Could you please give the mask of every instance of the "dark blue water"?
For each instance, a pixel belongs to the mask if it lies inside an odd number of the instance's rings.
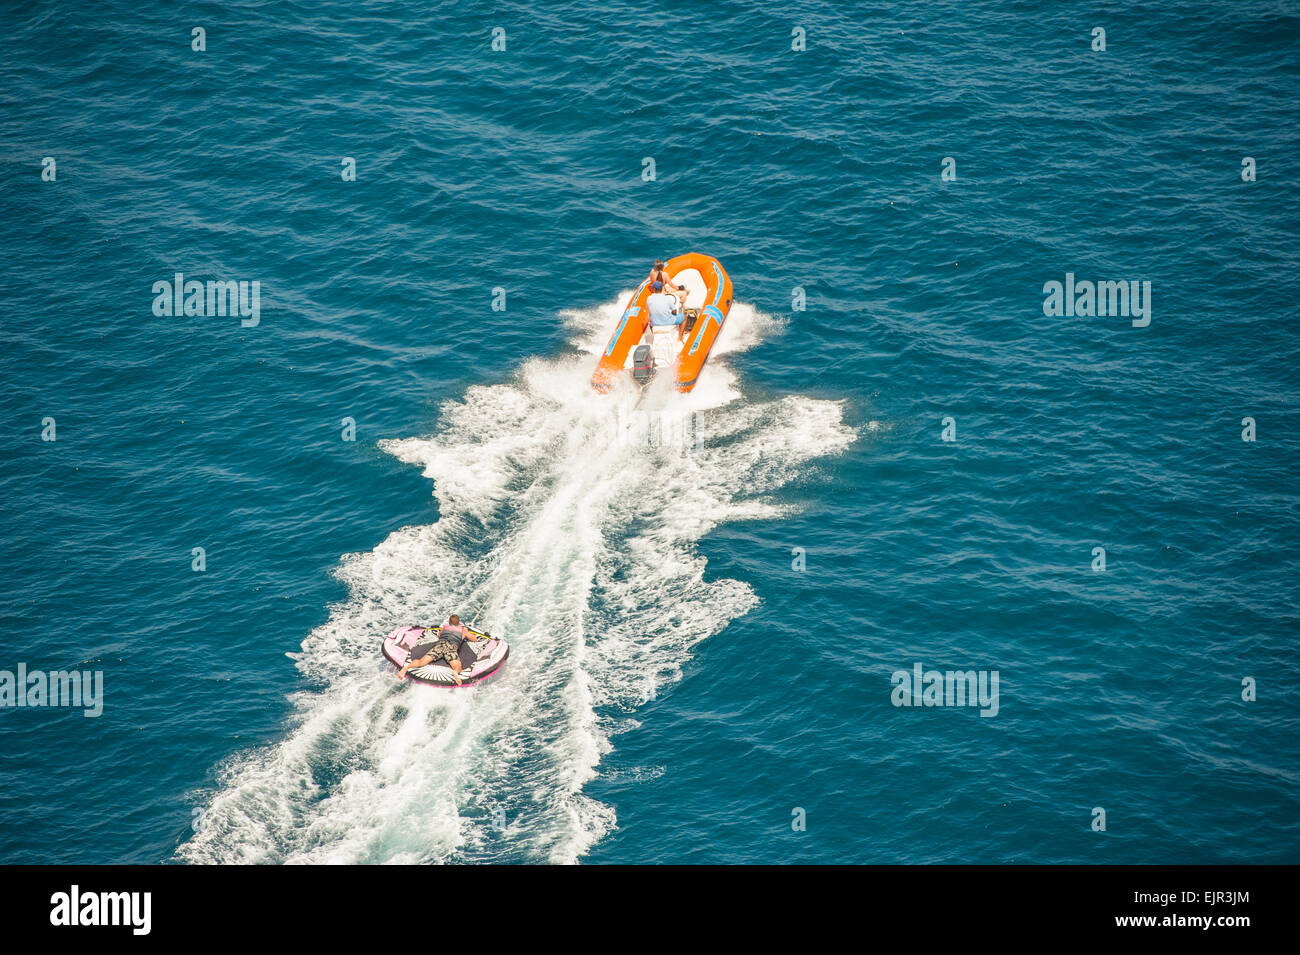
[[[361,4],[33,5],[0,14],[2,243],[0,669],[102,671],[102,715],[74,707],[0,707],[0,859],[7,862],[221,861],[1300,862],[1297,356],[1300,17],[1292,4],[853,4],[663,3],[654,12],[634,4]],[[689,396],[590,393],[593,359],[654,255],[715,255],[732,275],[737,301],[700,387]],[[378,658],[384,632],[459,610],[512,642],[511,663],[495,684],[451,695],[396,682]],[[234,315],[155,315],[153,288],[178,272],[199,280],[260,282],[257,324]],[[892,674],[914,668],[999,674],[997,707],[895,706]],[[1149,318],[1044,314],[1045,283],[1150,282]]]

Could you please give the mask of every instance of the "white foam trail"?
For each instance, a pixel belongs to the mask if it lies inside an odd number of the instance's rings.
[[[303,643],[299,668],[322,687],[296,696],[294,724],[281,742],[237,757],[219,770],[220,784],[178,859],[199,862],[421,862],[454,860],[576,861],[615,824],[613,809],[583,794],[622,719],[679,675],[696,643],[717,633],[757,602],[749,586],[737,580],[705,580],[706,561],[695,550],[701,537],[722,521],[774,517],[784,510],[767,496],[795,477],[809,460],[844,449],[853,439],[838,402],[795,397],[747,402],[724,358],[779,330],[779,320],[736,303],[699,386],[688,396],[670,392],[666,376],[642,398],[630,385],[602,397],[589,389],[593,354],[604,346],[624,299],[600,308],[564,313],[578,334],[578,355],[528,361],[514,382],[469,389],[463,401],[444,404],[435,436],[384,442],[381,447],[432,477],[440,515],[436,524],[398,530],[369,554],[348,556],[336,571],[351,594]],[[397,682],[381,665],[377,643],[396,624],[440,620],[450,611],[470,615],[482,600],[479,624],[511,641],[512,655],[499,679],[481,688],[449,692]]]

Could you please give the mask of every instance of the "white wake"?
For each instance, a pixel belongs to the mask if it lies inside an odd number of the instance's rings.
[[[756,401],[744,398],[727,358],[780,329],[780,321],[736,303],[698,387],[690,396],[671,393],[665,375],[642,397],[630,386],[600,397],[588,385],[594,362],[621,310],[621,301],[564,316],[576,330],[575,355],[529,361],[512,383],[470,388],[462,401],[443,405],[434,436],[384,442],[380,447],[431,476],[440,512],[437,524],[400,529],[369,553],[345,557],[338,570],[350,594],[303,643],[298,666],[318,688],[296,695],[293,724],[279,743],[238,756],[219,769],[218,787],[200,813],[197,833],[176,852],[180,860],[198,862],[297,862],[576,861],[615,825],[614,811],[583,793],[615,735],[644,701],[678,678],[695,644],[718,633],[757,602],[749,585],[737,580],[708,580],[696,543],[721,521],[776,518],[784,509],[771,496],[816,458],[838,452],[854,440],[838,402],[795,397]],[[511,656],[501,677],[482,687],[451,692],[399,682],[381,664],[379,640],[399,623],[439,621],[453,611],[471,617],[480,607],[478,625],[511,642]]]

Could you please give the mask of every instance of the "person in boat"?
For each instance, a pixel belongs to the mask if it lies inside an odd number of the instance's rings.
[[[647,296],[646,305],[649,318],[643,341],[648,344],[653,344],[654,327],[676,327],[680,341],[682,331],[683,313],[679,302],[672,294],[657,292]]]
[[[435,663],[446,663],[452,671],[456,684],[462,683],[461,673],[462,663],[459,657],[459,652],[462,642],[467,639],[472,642],[477,642],[478,637],[461,625],[459,616],[452,613],[447,623],[438,630],[429,627],[425,634],[437,634],[435,640],[417,645],[413,648],[407,663],[399,670],[399,678],[404,678],[408,670],[420,668]]]
[[[673,277],[666,272],[664,260],[656,259],[652,267],[648,280],[651,286],[652,291],[656,293],[667,292],[677,297],[679,309],[684,307],[688,294],[686,286],[674,283]]]

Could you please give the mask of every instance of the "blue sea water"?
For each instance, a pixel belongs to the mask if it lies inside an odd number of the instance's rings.
[[[30,4],[0,13],[1,422],[0,669],[103,671],[103,715],[72,708],[0,707],[0,862],[1300,862],[1296,302],[1300,295],[1300,17],[1293,3],[663,3],[653,10],[627,2],[401,4],[366,0],[341,4]],[[626,297],[656,255],[713,254],[730,272],[737,300],[700,387],[689,396],[593,395],[586,382]],[[377,651],[388,629],[458,611],[512,642],[511,662],[496,683],[453,694],[396,682]],[[154,315],[154,282],[188,278],[260,282],[259,318]],[[998,671],[998,708],[896,706],[894,673],[923,669]],[[1150,319],[1044,314],[1044,284],[1081,280],[1150,282]]]

